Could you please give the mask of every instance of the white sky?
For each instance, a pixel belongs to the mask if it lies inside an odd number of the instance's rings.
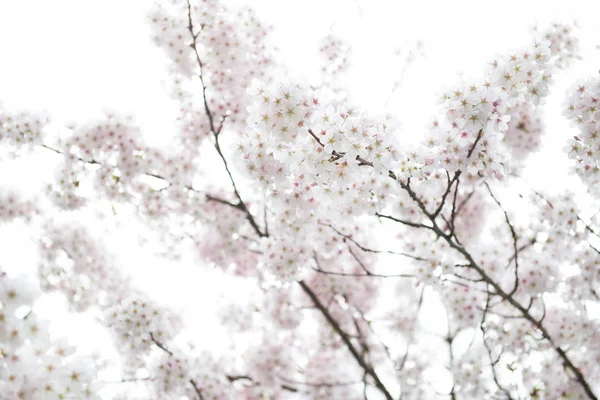
[[[555,107],[562,101],[565,85],[573,82],[575,77],[597,73],[599,66],[600,23],[597,19],[600,7],[597,1],[514,1],[490,2],[477,0],[461,1],[319,0],[289,1],[283,0],[230,0],[229,3],[250,3],[264,21],[274,26],[273,38],[293,75],[315,76],[318,70],[317,41],[331,31],[343,37],[353,45],[354,66],[347,83],[355,101],[370,111],[377,113],[384,111],[392,82],[401,73],[391,57],[393,50],[418,40],[423,41],[426,59],[417,59],[404,76],[403,88],[394,95],[387,110],[397,116],[405,126],[404,135],[419,136],[435,110],[431,105],[438,90],[457,81],[458,73],[478,78],[485,62],[495,55],[524,45],[528,40],[528,28],[537,21],[542,26],[551,21],[579,21],[586,60],[559,78],[548,108],[548,114],[558,114]],[[164,57],[151,43],[145,21],[145,14],[153,2],[146,0],[36,0],[18,1],[0,0],[0,47],[2,54],[0,81],[0,100],[9,108],[47,109],[56,121],[74,120],[81,121],[99,117],[105,108],[132,113],[148,135],[164,137],[172,127],[173,107],[161,84],[165,76]],[[563,133],[567,126],[562,119],[549,124],[549,136],[563,143],[570,134]]]
[[[457,81],[460,73],[474,77],[480,76],[484,63],[495,55],[528,44],[528,29],[537,21],[543,27],[551,21],[578,22],[584,59],[563,75],[557,76],[557,83],[546,108],[547,135],[545,141],[548,152],[544,157],[535,157],[528,173],[538,188],[551,185],[557,192],[575,178],[565,181],[568,163],[560,150],[567,139],[576,133],[559,114],[565,88],[578,78],[598,73],[600,54],[596,47],[600,42],[600,4],[596,1],[526,1],[507,0],[494,2],[478,0],[461,1],[323,0],[260,0],[245,2],[240,0],[229,2],[251,4],[261,18],[274,26],[273,37],[292,74],[314,76],[318,72],[317,42],[330,31],[341,36],[353,45],[354,66],[347,83],[355,102],[373,113],[391,112],[404,123],[403,135],[420,136],[434,111],[433,100],[438,90]],[[146,0],[0,0],[0,100],[6,108],[46,110],[57,123],[72,120],[80,122],[101,117],[103,109],[113,109],[132,114],[147,134],[157,137],[169,136],[174,120],[173,104],[161,86],[166,74],[164,56],[152,45],[144,17],[153,2]],[[216,295],[206,274],[188,265],[169,270],[169,275],[195,274],[195,279],[164,279],[165,269],[153,266],[151,257],[133,251],[128,257],[133,264],[143,258],[146,267],[141,284],[169,304],[184,308],[191,297]],[[425,58],[418,58],[406,72],[403,86],[393,97],[387,110],[385,104],[391,89],[391,83],[400,73],[392,59],[392,51],[416,40],[423,41]],[[18,265],[26,266],[28,258],[19,257]]]

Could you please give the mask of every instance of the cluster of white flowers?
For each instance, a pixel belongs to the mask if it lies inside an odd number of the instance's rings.
[[[539,371],[537,368],[525,368],[521,369],[524,384],[527,388],[529,393],[534,395],[542,399],[585,399],[589,398],[581,386],[577,381],[561,373],[564,367],[556,358],[555,354],[550,350],[541,353],[541,359],[535,360],[534,364],[542,367]],[[570,349],[571,357],[579,352],[575,349]]]
[[[538,27],[534,28],[534,33],[538,40],[546,41],[550,42],[550,48],[551,52],[554,57],[554,63],[556,67],[562,69],[567,67],[575,60],[581,59],[579,48],[579,41],[573,33],[574,29],[572,25],[555,22],[541,31]]]
[[[577,349],[590,346],[595,347],[593,342],[594,336],[599,327],[598,321],[591,319],[578,311],[565,307],[555,306],[549,308],[546,313],[545,325],[547,330],[553,339],[555,345],[562,346],[570,346]],[[594,348],[590,348],[591,353],[599,351]]]
[[[80,185],[87,173],[75,154],[65,153],[63,158],[64,163],[60,168],[55,171],[55,179],[46,186],[46,193],[49,199],[57,206],[66,210],[72,210],[77,209],[85,205],[86,201],[81,192]]]
[[[230,302],[218,305],[218,318],[222,325],[230,327],[236,332],[249,332],[253,329],[255,319],[254,312],[256,311],[256,307],[253,303],[243,304],[244,305]]]
[[[417,286],[414,281],[403,279],[395,283],[394,294],[398,300],[398,304],[410,304],[414,307],[404,307],[391,309],[386,313],[387,319],[390,323],[388,332],[400,341],[402,340],[408,346],[412,337],[416,335],[418,326],[419,326],[417,309],[414,305],[419,303],[420,293],[424,290],[422,285]]]
[[[130,291],[128,279],[121,274],[114,260],[98,239],[94,237],[81,222],[71,219],[67,219],[63,221],[54,221],[46,223],[44,234],[40,243],[40,257],[39,272],[42,288],[46,290],[56,290],[62,292],[67,298],[75,309],[82,311],[96,305],[105,306],[111,304]]]
[[[556,263],[556,260],[551,258],[546,254],[526,253],[520,256],[519,265],[519,293],[526,293],[529,295],[535,295],[554,291],[557,285],[557,281],[561,276],[560,271]]]
[[[584,80],[580,80],[573,85],[568,92],[568,96],[564,104],[564,115],[579,129],[580,133],[572,139],[569,139],[564,150],[570,158],[575,160],[573,171],[578,174],[594,196],[598,196],[600,193],[598,184],[600,180],[600,138],[599,134],[600,126],[600,80],[597,76]]]
[[[358,307],[361,311],[365,312],[369,310],[375,305],[378,282],[367,279],[348,279],[343,276],[327,274],[313,274],[308,281],[313,291],[319,295],[326,298],[334,293],[342,297],[344,303],[349,303]],[[345,274],[353,274],[360,275],[365,273],[360,264],[346,253],[342,253],[337,257],[331,256],[324,260],[320,258],[320,262],[319,266],[327,271],[333,270]],[[371,267],[370,261],[366,256],[364,262],[361,260],[363,266],[367,265]]]
[[[485,358],[481,356],[487,351],[483,348],[473,349],[463,354],[460,359],[455,360],[451,367],[452,376],[454,383],[454,390],[457,396],[467,396],[467,398],[485,398],[491,391],[489,386],[490,370],[484,367],[487,363]]]
[[[361,381],[356,381],[352,382],[351,377],[359,377],[361,372],[358,367],[348,356],[343,350],[337,349],[328,349],[324,351],[318,351],[311,355],[304,369],[303,378],[306,382],[310,383],[309,387],[311,398],[316,399],[323,400],[335,398],[340,398],[352,400],[358,400],[357,385],[361,385]],[[345,368],[339,368],[342,364]]]
[[[190,149],[165,148],[157,149],[145,145],[138,128],[134,125],[131,118],[108,113],[105,120],[73,129],[72,135],[65,139],[60,150],[64,157],[64,162],[57,174],[57,183],[48,186],[49,197],[63,208],[71,209],[85,204],[86,200],[81,188],[82,180],[92,172],[95,180],[95,189],[109,199],[122,201],[129,200],[132,195],[143,196],[149,189],[148,185],[142,178],[154,177],[175,185],[185,186],[191,184],[193,176],[195,158]]]
[[[54,399],[77,400],[100,400],[96,394],[99,388],[95,383],[96,367],[92,359],[75,355],[75,348],[62,339],[58,340],[51,338],[48,333],[48,324],[38,318],[31,308],[38,294],[26,276],[10,277],[0,269],[0,398],[15,399],[50,400]]]
[[[339,106],[321,100],[325,95],[302,84],[282,84],[278,86],[266,86],[256,80],[250,91],[254,98],[251,113],[252,132],[238,145],[239,160],[246,174],[259,182],[266,194],[270,209],[276,212],[270,220],[271,229],[279,234],[265,241],[268,247],[277,251],[262,249],[264,262],[275,276],[293,279],[316,249],[320,255],[320,241],[313,235],[320,221],[327,221],[380,211],[400,188],[389,176],[395,160],[400,157],[391,128],[371,121],[355,110]]]
[[[486,340],[489,346],[496,349],[504,347],[513,354],[526,354],[531,348],[535,348],[539,346],[531,332],[534,332],[533,326],[530,322],[523,319],[512,319],[504,321],[491,315],[485,323],[486,336]],[[510,348],[506,348],[506,344],[510,344]]]
[[[505,175],[505,165],[511,160],[502,141],[506,134],[505,144],[519,157],[523,151],[515,151],[516,146],[524,146],[526,150],[535,146],[535,134],[531,135],[533,144],[522,143],[509,127],[510,120],[525,112],[533,105],[541,103],[548,94],[553,70],[557,67],[562,67],[572,58],[576,47],[576,40],[570,35],[556,33],[565,31],[570,33],[570,27],[556,24],[547,31],[542,33],[543,38],[547,36],[550,40],[537,40],[529,46],[508,56],[500,57],[492,61],[483,81],[472,84],[467,84],[445,91],[441,98],[443,105],[444,117],[436,121],[423,144],[432,151],[433,166],[447,171],[464,170],[471,179],[492,176],[501,177]],[[516,121],[515,127],[522,130],[527,128],[524,121]]]
[[[176,322],[167,311],[145,296],[138,294],[133,294],[104,310],[105,318],[105,324],[110,328],[114,335],[116,343],[124,360],[126,368],[139,368],[145,365],[145,358],[156,343],[166,343],[175,335]]]
[[[345,213],[350,210],[352,216],[383,209],[377,195],[379,190],[383,196],[394,189],[385,186],[384,180],[377,180],[377,175],[387,176],[400,155],[393,134],[388,127],[369,120],[355,110],[331,105],[321,99],[321,93],[312,91],[306,84],[287,84],[266,87],[256,80],[251,91],[254,100],[251,110],[251,121],[252,131],[238,147],[246,171],[275,196],[279,196],[295,210],[297,203],[314,209],[316,200],[324,196],[329,198],[334,205],[328,212]]]
[[[244,358],[246,362],[246,369],[252,372],[252,378],[256,380],[266,387],[278,390],[282,376],[292,376],[292,367],[288,360],[291,355],[289,344],[273,337],[265,336],[264,341],[259,345],[253,347],[245,354]]]
[[[197,225],[201,225],[198,232],[194,237],[194,244],[202,258],[232,272],[237,275],[247,277],[256,275],[256,253],[251,253],[246,250],[254,243],[247,238],[252,237],[254,233],[251,226],[247,221],[243,222],[244,218],[242,211],[238,210],[214,200],[204,198],[198,200],[199,209],[196,218]],[[221,190],[211,188],[207,190],[213,197],[235,204],[236,200],[229,199],[230,195]],[[209,231],[205,227],[210,227]]]
[[[482,310],[485,306],[486,296],[483,286],[475,287],[464,287],[454,284],[442,286],[444,287],[442,294],[444,302],[449,309],[454,328],[473,327],[482,319]]]
[[[272,274],[277,281],[283,281],[283,282],[296,280],[303,269],[309,267],[312,263],[310,251],[301,244],[303,243],[298,243],[291,239],[283,238],[278,240],[272,237],[263,239],[259,248],[263,254],[260,258],[262,264],[268,274]]]
[[[574,252],[573,257],[574,264],[580,268],[581,275],[572,277],[571,279],[578,279],[580,282],[571,282],[574,284],[569,287],[586,287],[590,289],[586,291],[576,290],[569,291],[565,293],[570,299],[577,298],[584,300],[586,299],[591,300],[595,292],[595,289],[600,281],[600,255],[593,249],[587,248],[580,251]],[[582,300],[581,305],[585,304]]]
[[[573,201],[574,195],[570,190],[558,196],[547,196],[542,200],[540,200],[539,212],[531,224],[534,231],[547,233],[544,251],[549,260],[573,261],[573,255],[577,254],[581,251],[585,251],[588,247],[584,240],[588,237],[589,232],[585,229],[585,225],[579,221],[579,217],[580,211]],[[573,239],[576,239],[575,246],[573,244]]]
[[[288,288],[284,289],[270,288],[266,291],[262,309],[269,318],[279,328],[285,330],[292,330],[297,328],[302,322],[302,318],[300,313],[294,302],[297,298],[297,296],[293,296],[293,291]]]
[[[0,143],[7,147],[13,151],[26,146],[41,144],[42,132],[44,128],[49,122],[49,118],[43,115],[38,115],[26,112],[14,113],[7,110],[0,104]]]
[[[26,219],[31,217],[39,212],[39,208],[34,199],[23,195],[17,188],[6,186],[0,188],[0,222],[5,222],[17,218],[24,218]]]
[[[322,59],[321,71],[326,83],[333,84],[338,76],[346,71],[350,65],[350,59],[352,56],[350,46],[340,38],[330,33],[322,39],[319,44],[319,53]]]
[[[175,64],[175,75],[184,77],[175,79],[173,92],[183,105],[180,115],[183,127],[184,135],[204,135],[209,129],[204,104],[204,93],[194,97],[194,91],[206,91],[206,96],[215,124],[226,116],[228,124],[243,125],[248,114],[244,106],[247,97],[245,90],[249,85],[252,78],[267,79],[266,70],[271,63],[270,56],[264,41],[269,29],[257,19],[252,10],[245,8],[233,13],[218,0],[203,0],[191,1],[188,16],[188,1],[177,0],[169,7],[159,6],[150,16],[151,25],[155,41]],[[191,89],[186,86],[186,78],[201,75],[206,89],[195,87]]]
[[[541,145],[541,136],[543,132],[542,122],[539,109],[534,107],[531,103],[524,103],[517,106],[508,108],[507,113],[510,117],[506,132],[504,133],[503,142],[515,159],[522,160],[532,153],[539,149]]]
[[[208,400],[235,399],[231,385],[224,370],[224,365],[219,364],[212,355],[206,352],[191,357],[182,351],[174,352],[170,354],[163,351],[162,355],[156,359],[150,370],[156,382],[154,389],[159,398],[171,398],[175,399],[184,396],[191,399],[198,397],[198,391],[202,398]]]

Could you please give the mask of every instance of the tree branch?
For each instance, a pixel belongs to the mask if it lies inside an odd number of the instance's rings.
[[[431,260],[409,254],[407,253],[397,252],[389,250],[378,250],[369,248],[359,243],[350,235],[345,234],[340,231],[333,226],[329,224],[319,223],[321,225],[327,226],[336,232],[336,233],[344,238],[344,241],[348,240],[358,247],[361,251],[377,254],[387,254],[403,256],[409,258],[419,261],[431,262]],[[385,219],[386,217],[381,216]]]
[[[260,229],[253,216],[244,202],[241,196],[231,172],[227,161],[221,149],[219,141],[219,136],[223,127],[224,117],[219,128],[215,129],[214,119],[209,107],[207,97],[206,86],[203,74],[203,65],[197,47],[197,40],[198,34],[194,32],[192,17],[192,13],[190,0],[187,1],[188,9],[188,29],[192,38],[192,42],[190,46],[193,50],[200,70],[199,77],[201,83],[204,107],[208,117],[210,129],[214,139],[214,146],[222,162],[231,184],[235,195],[238,200],[236,207],[246,214],[247,219],[259,237],[264,237],[269,236]]]
[[[370,375],[374,381],[375,385],[387,400],[393,400],[393,398],[377,374],[374,370],[357,350],[350,340],[346,332],[344,332],[338,323],[329,312],[313,291],[308,286],[304,281],[299,281],[298,283],[320,311],[331,326],[338,334],[357,362],[362,367],[366,374]]]
[[[432,224],[432,229],[447,241],[450,247],[456,250],[466,258],[470,264],[470,268],[474,269],[481,277],[485,281],[494,289],[495,293],[514,307],[522,314],[523,318],[530,322],[541,332],[543,337],[550,343],[563,362],[566,368],[570,370],[575,376],[575,378],[584,390],[589,398],[593,400],[599,400],[593,392],[589,384],[579,369],[573,363],[563,349],[556,345],[549,333],[539,320],[534,318],[528,310],[515,299],[512,294],[507,293],[486,273],[484,269],[480,267],[468,251],[464,247],[453,240],[453,236],[444,233],[437,224],[437,223],[430,213],[428,213],[424,205],[408,185],[403,185],[403,187],[416,202],[423,213],[429,217]]]

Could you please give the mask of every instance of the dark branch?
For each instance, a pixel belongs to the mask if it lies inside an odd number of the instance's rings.
[[[357,362],[365,372],[367,374],[371,376],[375,383],[375,385],[387,400],[393,400],[393,398],[375,371],[367,362],[351,342],[349,337],[346,332],[344,332],[337,321],[336,321],[316,295],[307,285],[304,281],[299,281],[298,283],[323,315],[331,326],[340,337]]]
[[[340,231],[333,226],[329,224],[320,223],[320,224],[328,227],[335,231],[336,233],[344,238],[344,241],[348,240],[358,247],[361,251],[377,254],[386,254],[397,255],[407,257],[419,261],[423,261],[430,262],[431,260],[405,253],[388,250],[378,250],[369,248],[359,243],[350,235],[345,234]]]
[[[202,394],[200,389],[198,387],[193,379],[190,379],[190,383],[193,387],[195,391],[199,397],[200,400],[204,400],[204,398]]]
[[[214,119],[209,107],[207,97],[207,87],[204,80],[203,71],[203,64],[198,51],[197,44],[197,38],[199,34],[194,32],[192,17],[191,4],[188,0],[188,29],[192,38],[192,42],[190,46],[193,50],[200,70],[199,77],[202,87],[202,92],[205,111],[208,117],[210,129],[214,139],[214,146],[222,162],[230,181],[235,195],[238,200],[236,207],[246,214],[247,219],[259,237],[266,237],[267,235],[259,227],[243,200],[241,196],[231,172],[227,161],[221,149],[219,141],[219,136],[223,127],[224,117],[219,128],[215,128]]]
[[[480,140],[483,135],[483,129],[480,129],[478,133],[478,135],[473,145],[469,151],[467,155],[467,159],[470,158],[476,146]]]

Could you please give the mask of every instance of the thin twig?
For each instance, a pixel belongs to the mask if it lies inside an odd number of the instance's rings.
[[[248,221],[251,225],[259,237],[265,237],[268,235],[260,229],[253,216],[244,202],[241,196],[229,167],[228,163],[220,147],[219,138],[225,118],[224,116],[221,122],[221,126],[216,130],[213,117],[208,104],[207,95],[207,87],[204,80],[203,71],[203,64],[198,51],[197,44],[197,39],[198,35],[194,31],[192,17],[191,2],[188,0],[188,29],[192,38],[192,42],[190,46],[193,50],[200,70],[199,77],[202,88],[202,93],[205,111],[208,117],[210,129],[214,139],[214,146],[221,160],[233,189],[235,195],[238,200],[237,207],[245,213]]]
[[[419,261],[431,262],[431,260],[427,259],[417,256],[406,253],[392,251],[390,250],[378,250],[369,248],[359,243],[350,235],[345,234],[334,227],[334,226],[330,224],[318,223],[321,225],[327,226],[336,232],[336,233],[344,238],[344,240],[348,240],[358,247],[361,251],[377,254],[387,254],[403,256],[409,258]]]
[[[504,213],[505,220],[510,230],[512,238],[513,244],[513,254],[512,259],[514,259],[515,265],[515,269],[514,276],[515,274],[514,282],[514,286],[509,295],[512,296],[517,291],[519,284],[519,274],[518,276],[519,268],[519,261],[518,256],[519,252],[518,241],[518,237],[514,227],[510,221],[507,211],[503,207],[499,201],[494,195],[488,183],[486,181],[484,186],[486,186],[491,197]]]

